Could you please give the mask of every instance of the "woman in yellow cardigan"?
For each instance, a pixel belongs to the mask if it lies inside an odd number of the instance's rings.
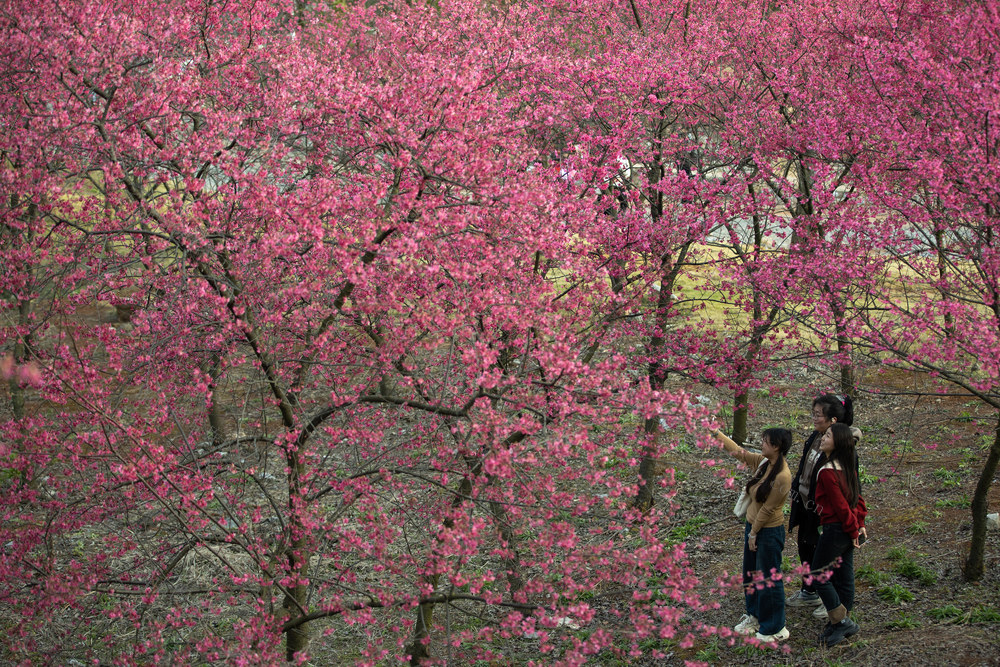
[[[746,490],[751,500],[746,516],[743,562],[742,570],[745,595],[745,613],[734,629],[744,635],[754,634],[761,642],[775,642],[787,639],[790,634],[785,625],[785,601],[783,583],[781,577],[781,562],[785,539],[784,508],[791,485],[791,473],[785,459],[792,443],[792,435],[787,429],[771,428],[762,433],[762,454],[748,452],[718,430],[712,433],[723,445],[726,451],[755,471],[746,485]],[[763,580],[754,583],[755,573],[762,573]]]

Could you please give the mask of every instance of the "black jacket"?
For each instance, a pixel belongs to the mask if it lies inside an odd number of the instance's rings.
[[[814,442],[820,435],[819,431],[815,431],[806,439],[797,471],[792,481],[790,494],[791,504],[788,530],[792,531],[796,526],[819,526],[819,517],[815,510],[815,489],[820,465],[816,465],[812,471],[809,498],[803,498],[799,491],[800,480],[807,455]]]

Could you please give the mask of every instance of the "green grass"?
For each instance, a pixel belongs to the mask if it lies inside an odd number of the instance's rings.
[[[941,499],[935,502],[934,507],[940,509],[952,508],[959,509],[967,509],[972,506],[968,495],[964,494],[958,498]]]
[[[698,515],[671,529],[667,539],[672,543],[677,543],[684,542],[697,534],[700,527],[708,521],[706,517]]]
[[[771,652],[767,649],[761,648],[746,644],[738,647],[734,651],[736,655],[740,656],[742,661],[747,661],[764,656],[770,655]]]
[[[695,655],[695,659],[699,661],[711,663],[717,662],[719,659],[719,641],[717,637],[713,637],[705,648],[701,650]]]
[[[962,454],[962,459],[959,467],[964,469],[975,465],[979,459],[979,455],[970,448],[968,447],[964,447],[955,451]]]
[[[919,535],[926,534],[928,529],[928,524],[924,521],[915,521],[914,523],[907,527],[906,531],[910,534],[915,535]]]
[[[886,443],[880,450],[880,454],[884,457],[892,457],[903,454],[915,452],[915,449],[912,443],[909,439],[901,439],[894,443]]]
[[[659,651],[666,654],[676,650],[678,644],[678,640],[668,639],[661,639],[657,637],[651,637],[640,641],[638,645],[640,649],[645,654],[651,653],[655,651]]]
[[[805,408],[798,406],[793,406],[789,412],[788,419],[786,423],[786,427],[794,431],[797,431],[802,423],[806,421],[806,419],[810,417],[810,413]]]
[[[955,488],[960,486],[962,481],[960,473],[942,468],[937,468],[932,474],[941,484],[942,488]]]
[[[894,572],[908,579],[919,581],[922,585],[934,585],[937,581],[937,575],[930,570],[921,566],[914,560],[908,557],[897,560],[893,568]]]
[[[876,484],[879,480],[878,476],[869,473],[864,465],[860,465],[859,472],[859,479],[861,483],[865,485]]]
[[[880,598],[888,602],[895,604],[900,604],[903,602],[912,602],[915,598],[914,594],[904,587],[898,584],[890,584],[879,589],[877,593]]]
[[[908,614],[902,613],[900,616],[886,624],[886,627],[892,629],[915,629],[921,627],[921,622]]]
[[[984,606],[978,606],[971,612],[969,622],[971,623],[1000,624],[1000,611],[995,608]]]
[[[970,611],[965,611],[952,604],[935,608],[928,611],[927,615],[936,620],[953,623],[966,624],[978,623],[995,625],[1000,623],[1000,610],[984,605],[977,606]]]
[[[927,612],[928,616],[937,620],[946,621],[954,621],[963,617],[964,616],[964,612],[954,605],[950,604],[945,606],[931,609]]]
[[[890,561],[897,561],[907,559],[908,557],[905,547],[899,546],[895,546],[897,547],[892,547],[887,551],[886,556]]]
[[[856,579],[869,582],[874,586],[880,587],[888,583],[891,577],[885,572],[876,569],[870,565],[864,565],[856,570]]]

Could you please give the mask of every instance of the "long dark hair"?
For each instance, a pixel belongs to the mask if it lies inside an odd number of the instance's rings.
[[[756,492],[756,500],[761,503],[765,502],[773,487],[774,482],[792,445],[792,435],[790,431],[782,428],[770,428],[763,431],[762,436],[762,441],[766,441],[773,447],[777,448],[779,452],[777,461],[771,466],[767,476]],[[746,488],[748,495],[752,486],[760,481],[764,474],[765,467],[761,465],[748,482]]]
[[[845,483],[846,488],[842,487],[845,496],[851,508],[856,507],[860,493],[860,482],[856,466],[857,462],[856,445],[857,439],[853,434],[849,425],[835,422],[830,428],[833,441],[833,450],[826,456],[827,460],[838,463],[844,474],[837,477]]]
[[[853,423],[853,401],[849,395],[839,395],[826,393],[815,398],[812,404],[813,408],[820,406],[825,416],[828,420],[836,419],[837,423],[844,424],[850,427]]]

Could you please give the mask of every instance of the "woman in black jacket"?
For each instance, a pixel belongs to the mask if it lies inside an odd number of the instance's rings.
[[[797,543],[800,563],[812,563],[818,541],[820,520],[815,501],[816,479],[820,468],[819,463],[823,455],[820,449],[821,435],[835,423],[851,426],[853,422],[853,403],[851,397],[832,394],[822,394],[812,402],[813,433],[806,439],[797,472],[792,481],[790,496],[791,506],[789,521],[789,535],[798,527]],[[807,583],[804,578],[800,590],[786,601],[787,606],[821,606],[822,602],[813,583]],[[861,432],[857,429],[851,428],[855,436],[860,438]]]

